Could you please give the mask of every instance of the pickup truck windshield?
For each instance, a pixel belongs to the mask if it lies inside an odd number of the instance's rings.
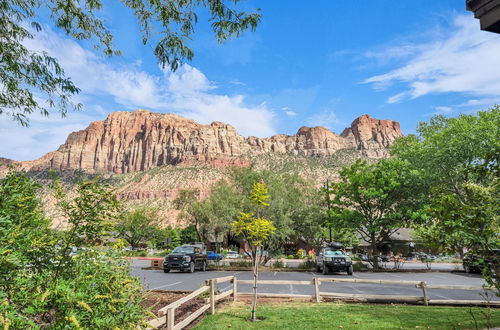
[[[343,255],[344,253],[340,250],[326,250],[325,253],[325,255]]]
[[[173,253],[194,253],[194,247],[186,247],[182,246],[180,247],[176,247],[173,251]]]

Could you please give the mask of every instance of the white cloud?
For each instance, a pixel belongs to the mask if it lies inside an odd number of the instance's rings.
[[[333,111],[329,109],[325,109],[325,110],[310,117],[307,122],[309,126],[323,126],[328,128],[332,128],[337,125],[341,123],[337,116]]]
[[[427,113],[426,113],[422,116],[427,117],[437,115],[442,115],[446,116],[451,115],[454,111],[453,107],[447,106],[434,106],[433,109],[435,111]]]
[[[283,110],[286,115],[290,117],[294,117],[298,114],[289,107],[285,106],[286,107],[282,107],[281,110]]]
[[[64,143],[66,136],[72,131],[84,128],[91,120],[102,120],[109,111],[143,108],[161,112],[171,112],[194,119],[202,123],[209,123],[213,121],[223,121],[235,126],[239,133],[247,136],[252,135],[263,137],[275,134],[274,123],[274,113],[263,103],[259,105],[247,105],[243,95],[225,95],[217,93],[217,86],[195,67],[184,65],[175,72],[164,70],[157,75],[141,70],[141,61],[125,64],[116,64],[110,61],[106,61],[87,50],[74,41],[60,36],[46,27],[41,33],[36,33],[36,39],[27,41],[26,46],[33,50],[45,51],[57,58],[67,74],[82,91],[78,97],[84,104],[84,114],[70,114],[66,119],[59,121],[54,114],[49,119],[34,117],[29,129],[20,127],[8,118],[2,118],[0,125],[2,141],[15,141],[15,146],[4,144],[0,146],[0,156],[21,160],[34,159]],[[41,133],[44,137],[43,142],[36,142]],[[111,104],[112,108],[104,109]]]
[[[435,114],[449,114],[454,111],[453,110],[451,107],[445,106],[437,106],[433,108],[437,111],[435,111]]]
[[[0,145],[0,157],[4,157],[16,160],[31,160],[39,157],[49,151],[55,150],[65,141],[67,136],[72,132],[84,129],[93,119],[81,112],[76,113],[72,111],[65,119],[55,114],[49,118],[43,117],[37,113],[32,114],[29,128],[18,126],[10,117],[4,116],[0,116],[0,141],[5,142]]]
[[[405,58],[403,64],[388,72],[368,78],[363,82],[371,84],[377,89],[386,89],[393,84],[400,83],[407,89],[388,98],[387,103],[395,103],[431,94],[454,92],[473,96],[478,99],[496,97],[500,94],[500,42],[500,36],[479,30],[477,21],[470,16],[459,15],[455,17],[451,26],[447,29],[445,34],[441,33],[434,36],[431,42],[410,45],[391,46],[386,50],[377,54],[371,53],[365,54],[369,57],[373,57],[390,59],[397,58]]]

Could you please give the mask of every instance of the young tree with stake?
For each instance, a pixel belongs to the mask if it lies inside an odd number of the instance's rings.
[[[253,266],[253,276],[254,280],[253,291],[251,317],[251,321],[256,321],[257,290],[258,270],[259,260],[258,249],[263,247],[264,244],[270,237],[274,233],[276,229],[271,221],[261,217],[260,214],[263,208],[269,206],[268,201],[270,197],[266,184],[262,183],[255,183],[252,187],[249,198],[252,202],[256,209],[255,213],[253,212],[247,213],[241,212],[236,221],[231,224],[236,235],[242,236],[250,247]]]

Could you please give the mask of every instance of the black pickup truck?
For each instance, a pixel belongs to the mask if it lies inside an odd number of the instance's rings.
[[[206,271],[207,259],[207,255],[205,247],[203,244],[199,244],[195,243],[197,244],[184,245],[177,247],[170,253],[164,258],[163,267],[163,271],[166,273],[173,269],[177,269],[183,272],[186,271],[193,273],[197,269],[202,271]]]

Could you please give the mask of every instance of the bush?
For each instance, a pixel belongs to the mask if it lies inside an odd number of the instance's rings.
[[[124,256],[131,257],[147,257],[148,255],[148,251],[146,250],[129,250],[125,252],[124,251]]]
[[[353,270],[356,271],[366,271],[368,270],[368,266],[361,262],[355,262],[357,263],[353,263]]]
[[[234,261],[230,263],[230,266],[239,267],[252,267],[252,262],[250,261],[245,261],[241,260],[239,261]]]
[[[295,259],[295,256],[293,255],[289,255],[288,254],[287,259]]]
[[[67,227],[66,231],[54,231],[50,229],[50,221],[43,216],[40,200],[36,197],[41,186],[24,174],[10,172],[0,183],[0,324],[5,329],[38,329],[42,328],[65,329],[82,328],[87,329],[136,328],[144,322],[145,311],[141,305],[143,298],[142,287],[138,278],[130,276],[128,263],[121,258],[123,246],[121,240],[113,247],[98,247],[109,226],[119,212],[119,205],[109,189],[97,180],[82,182],[77,185],[74,199],[68,199],[57,180],[53,186],[59,208],[64,216]],[[79,252],[75,256],[69,253],[74,249]]]
[[[311,269],[316,267],[316,262],[314,260],[308,259],[301,264],[299,266],[300,269]]]
[[[158,257],[164,257],[168,254],[172,252],[172,249],[165,249],[167,250],[160,251],[153,254],[153,256]]]
[[[272,268],[283,268],[285,267],[283,262],[280,260],[275,260],[272,264]]]

